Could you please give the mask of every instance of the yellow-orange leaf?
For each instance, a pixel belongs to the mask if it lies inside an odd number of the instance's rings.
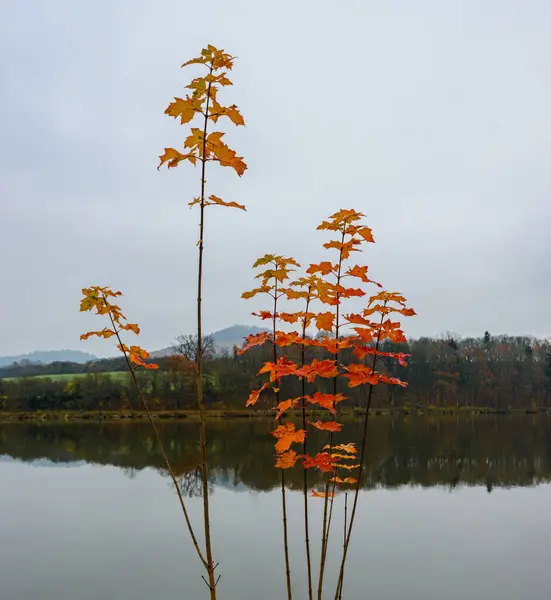
[[[318,330],[322,331],[331,331],[333,327],[333,324],[335,316],[330,312],[326,312],[324,313],[319,313],[316,317],[316,326]]]
[[[205,203],[208,205],[220,205],[228,207],[232,207],[240,209],[246,212],[246,207],[235,202],[227,202],[218,197],[214,195],[210,195],[209,198],[210,202]]]
[[[286,400],[280,402],[274,410],[278,410],[275,419],[279,419],[283,413],[290,409],[296,407],[299,402],[299,398],[290,399]]]
[[[242,348],[238,350],[238,354],[243,354],[249,349],[256,346],[263,345],[267,340],[271,339],[271,334],[268,332],[262,332],[258,334],[251,334],[245,337],[246,344]]]
[[[159,168],[167,161],[169,169],[175,167],[183,160],[188,160],[195,165],[197,157],[194,153],[188,153],[184,154],[172,148],[165,148],[165,153],[159,157],[160,159],[160,163],[157,168]]]
[[[175,118],[181,117],[179,118],[182,125],[191,121],[197,113],[201,111],[202,104],[200,98],[191,98],[187,97],[184,99],[175,97],[173,102],[171,102],[165,111],[166,114]]]
[[[353,484],[357,483],[357,479],[349,477],[345,478],[336,477],[332,477],[329,481],[333,481],[338,484]]]
[[[289,450],[282,453],[277,456],[275,467],[285,469],[294,467],[299,457],[299,455],[293,450]]]
[[[331,492],[319,492],[315,490],[312,490],[312,497],[323,498],[329,497],[333,497],[334,494]]]
[[[251,391],[251,392],[248,399],[246,403],[246,407],[248,407],[256,404],[261,393],[269,386],[269,382],[267,382],[263,384],[263,385],[260,389]]]
[[[296,375],[302,377],[306,377],[307,381],[311,382],[318,376],[324,378],[330,378],[338,376],[338,370],[335,361],[325,359],[321,361],[317,359],[313,359],[312,363],[296,370]]]
[[[290,448],[291,444],[296,442],[300,443],[304,442],[306,434],[305,430],[296,430],[295,425],[291,423],[287,423],[278,426],[271,434],[279,440],[274,447],[278,455]]]
[[[275,345],[282,347],[289,346],[293,344],[297,344],[302,343],[303,338],[299,333],[295,332],[287,333],[279,331],[276,332]]]
[[[320,273],[322,275],[327,275],[336,272],[337,266],[328,261],[323,261],[318,264],[311,264],[308,268],[306,272],[310,274]]]
[[[347,398],[341,394],[328,394],[319,392],[315,392],[312,396],[306,396],[307,402],[318,405],[330,411],[334,415],[336,414],[335,405],[339,402],[343,401]]]
[[[335,421],[323,422],[319,420],[315,422],[309,422],[309,424],[320,430],[335,432],[341,431],[343,424],[338,423]]]
[[[86,340],[90,337],[92,336],[103,337],[101,338],[107,339],[117,334],[111,329],[105,328],[103,330],[99,331],[91,331],[81,335],[80,338],[82,340]]]
[[[270,291],[270,287],[265,285],[262,285],[261,287],[253,289],[253,290],[246,292],[242,293],[242,298],[245,299],[249,299],[255,296],[260,293],[266,293]]]
[[[356,454],[357,450],[354,443],[349,443],[347,444],[340,444],[336,446],[333,446],[332,449],[335,450],[347,452],[352,454]],[[327,449],[331,448],[328,444],[323,449]]]
[[[325,452],[320,452],[314,457],[308,455],[304,455],[303,460],[303,467],[307,469],[315,467],[319,469],[322,472],[332,472],[334,469],[335,458],[334,460],[329,453]]]
[[[351,465],[343,464],[334,464],[335,468],[340,468],[350,470],[355,469],[360,467],[360,464]]]

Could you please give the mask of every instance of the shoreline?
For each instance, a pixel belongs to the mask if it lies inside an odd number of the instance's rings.
[[[143,411],[136,410],[122,411],[39,411],[4,412],[0,410],[0,423],[15,422],[57,422],[110,421],[138,421],[147,420],[147,414]],[[540,407],[529,409],[494,409],[487,407],[476,407],[442,408],[431,406],[430,407],[370,409],[370,416],[435,416],[439,417],[452,416],[470,417],[503,415],[507,416],[538,415],[551,415],[551,407]],[[274,418],[273,410],[222,409],[209,409],[207,413],[207,420],[214,420],[227,419]],[[199,421],[199,410],[187,409],[189,410],[159,410],[151,413],[155,421],[170,420],[178,420]],[[342,413],[338,416],[345,418],[363,418],[364,411],[356,409]],[[319,416],[325,414],[323,411],[309,411],[310,416]],[[298,412],[288,411],[288,416],[300,416]]]

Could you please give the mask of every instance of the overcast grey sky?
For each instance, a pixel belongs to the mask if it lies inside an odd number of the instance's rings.
[[[197,212],[186,205],[198,192],[198,171],[188,166],[157,172],[158,157],[166,146],[180,146],[188,129],[164,114],[165,107],[196,72],[179,67],[209,42],[239,56],[225,99],[238,104],[246,120],[247,128],[226,127],[228,140],[244,157],[250,168],[241,179],[228,171],[207,176],[211,192],[247,205],[248,212],[216,208],[209,210],[206,237],[205,327],[208,332],[236,323],[255,323],[249,313],[258,306],[239,298],[252,284],[251,262],[266,251],[293,255],[302,263],[330,258],[319,246],[326,238],[314,229],[322,219],[342,207],[363,210],[378,242],[358,259],[368,263],[372,277],[405,294],[419,314],[407,322],[406,333],[416,336],[451,331],[467,336],[490,332],[550,336],[551,186],[549,171],[551,144],[551,6],[547,0],[442,0],[282,1],[269,4],[251,0],[197,2],[124,0],[0,2],[0,29],[2,134],[0,140],[1,251],[0,355],[52,348],[78,348],[103,355],[114,353],[108,341],[79,342],[79,334],[100,321],[78,312],[81,287],[96,283],[124,290],[123,309],[142,326],[141,344],[151,350],[168,345],[176,334],[194,330]]]

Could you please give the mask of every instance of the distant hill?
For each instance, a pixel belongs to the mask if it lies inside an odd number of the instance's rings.
[[[251,334],[257,334],[268,330],[267,329],[251,325],[234,325],[209,334],[213,337],[218,350],[231,349],[234,345],[239,347],[242,346],[245,337]],[[153,358],[159,358],[169,356],[174,353],[173,352],[171,347],[167,347],[150,353]]]
[[[84,363],[99,359],[94,355],[76,350],[48,350],[46,351],[36,351],[26,354],[11,356],[0,356],[0,367],[12,365],[14,362],[21,363],[34,363],[47,364],[55,362],[63,362]]]

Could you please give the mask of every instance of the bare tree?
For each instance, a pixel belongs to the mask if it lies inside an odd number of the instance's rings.
[[[197,335],[185,334],[176,337],[175,342],[172,346],[172,350],[177,354],[183,356],[188,360],[196,362],[198,353],[198,339]],[[201,338],[201,355],[203,360],[211,360],[215,358],[216,352],[215,339],[210,335],[203,335]]]

